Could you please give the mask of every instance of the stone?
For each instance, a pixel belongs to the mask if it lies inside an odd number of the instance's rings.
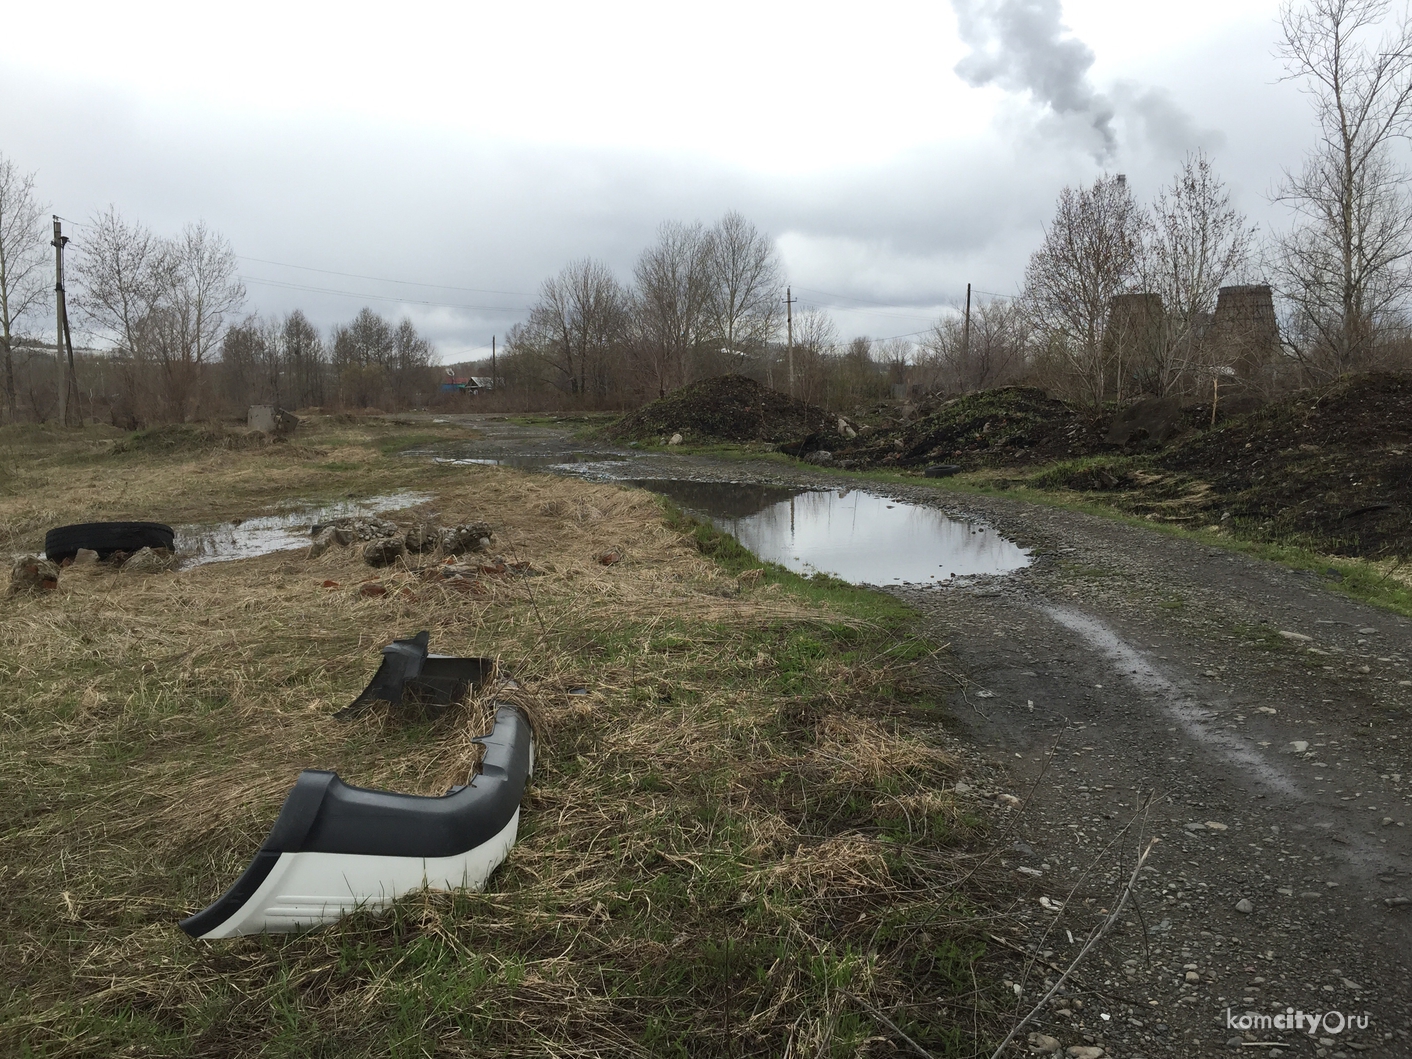
[[[674,433],[668,441],[668,445],[673,446],[677,446],[682,444],[684,439],[680,433]]]
[[[1309,744],[1306,740],[1293,740],[1290,745],[1295,753],[1304,753],[1308,750]]]
[[[1225,1047],[1233,1049],[1242,1049],[1244,1045],[1244,1039],[1238,1036],[1229,1038],[1225,1041]]]
[[[338,527],[332,526],[325,526],[315,537],[310,546],[307,557],[311,559],[316,558],[335,545],[346,545],[350,542],[347,532]]]
[[[435,550],[440,544],[441,540],[440,528],[430,522],[423,522],[407,531],[404,539],[406,548],[409,553],[418,553]]]
[[[366,542],[363,547],[363,557],[365,562],[373,566],[384,566],[393,563],[404,555],[406,551],[405,543],[401,537],[387,537]]]
[[[369,582],[360,586],[359,591],[359,595],[365,597],[375,597],[384,596],[388,593],[385,586],[378,582]]]
[[[78,566],[92,565],[98,563],[99,559],[99,555],[97,551],[85,548],[79,548],[73,559],[73,565]]]
[[[1028,1042],[1032,1051],[1038,1054],[1051,1054],[1059,1051],[1061,1044],[1057,1038],[1041,1033],[1036,1032],[1028,1034]]]
[[[124,561],[120,569],[120,573],[137,575],[158,573],[171,569],[174,557],[164,549],[153,549],[149,547],[144,547]]]
[[[350,516],[314,525],[311,530],[312,535],[317,538],[326,528],[333,527],[339,530],[344,535],[339,543],[351,543],[355,541],[366,541],[399,535],[401,531],[395,523],[386,520],[364,517]]]
[[[33,593],[52,591],[57,588],[59,576],[59,567],[51,561],[31,554],[18,557],[12,566],[10,581],[10,594]]]
[[[1301,633],[1285,630],[1280,630],[1278,635],[1283,638],[1295,642],[1310,642],[1313,637]]]
[[[820,449],[803,456],[804,462],[815,465],[826,465],[831,463],[833,459],[831,451]]]
[[[1104,1047],[1089,1045],[1075,1045],[1069,1047],[1065,1053],[1072,1059],[1101,1059],[1106,1053]]]
[[[443,552],[450,555],[487,550],[494,536],[489,523],[478,522],[469,524],[460,524],[453,527],[443,528],[440,532],[440,547]]]
[[[1254,909],[1252,902],[1245,898],[1241,898],[1235,905],[1235,910],[1240,913],[1248,915],[1253,913]]]

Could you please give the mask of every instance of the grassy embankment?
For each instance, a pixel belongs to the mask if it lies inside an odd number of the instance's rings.
[[[135,437],[38,429],[0,431],[0,539],[8,550],[35,550],[52,524],[118,518],[213,522],[271,512],[281,501],[424,491],[445,522],[487,518],[505,556],[530,561],[539,577],[483,577],[469,593],[425,581],[412,566],[373,572],[349,549],[310,560],[294,551],[145,577],[68,569],[54,594],[8,599],[0,639],[1,917],[0,1053],[44,1055],[848,1055],[894,1048],[894,1023],[935,1055],[975,1055],[994,1027],[969,898],[950,884],[966,872],[980,823],[944,792],[955,767],[945,750],[934,644],[918,637],[912,613],[887,596],[759,566],[727,538],[679,518],[645,493],[488,467],[446,467],[387,454],[465,432],[420,427],[415,438],[382,421],[311,420],[297,443],[252,448],[191,428]],[[373,712],[353,724],[331,719],[367,682],[381,644],[427,627],[436,651],[497,655],[540,725],[538,762],[516,848],[484,894],[411,896],[385,915],[359,914],[318,932],[200,944],[185,937],[174,921],[214,899],[246,865],[301,767],[334,768],[351,783],[433,795],[467,779],[490,713],[483,697],[430,722]],[[389,590],[373,599],[357,591],[372,576]],[[594,560],[607,547],[625,556],[611,567]]]

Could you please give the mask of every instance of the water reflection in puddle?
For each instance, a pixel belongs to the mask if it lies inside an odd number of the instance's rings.
[[[420,504],[432,499],[429,494],[406,491],[358,500],[340,501],[320,506],[298,505],[285,513],[220,524],[191,524],[174,527],[176,551],[185,567],[253,557],[279,551],[306,548],[310,542],[310,530],[313,524],[346,517],[371,516]]]
[[[933,584],[955,578],[1008,573],[1030,564],[1027,552],[991,529],[950,519],[938,510],[860,491],[804,490],[757,484],[683,481],[659,479],[627,482],[664,495],[692,512],[706,517],[763,560],[775,562],[802,574],[827,573],[852,583],[878,585]]]

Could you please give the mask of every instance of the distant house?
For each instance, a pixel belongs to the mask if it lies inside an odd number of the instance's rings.
[[[494,390],[494,380],[490,377],[484,377],[468,376],[464,377],[454,376],[447,376],[441,383],[440,389],[441,393],[461,393],[473,395],[485,391]]]

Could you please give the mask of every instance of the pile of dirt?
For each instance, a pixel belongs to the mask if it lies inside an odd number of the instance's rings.
[[[1196,436],[1187,437],[1154,459],[1154,467],[1196,478],[1210,487],[1210,505],[1228,519],[1239,519],[1272,538],[1305,538],[1336,554],[1376,557],[1412,555],[1412,377],[1374,373],[1348,378],[1332,389],[1305,391]]]
[[[230,431],[218,425],[204,424],[169,424],[148,429],[135,431],[114,442],[110,450],[112,454],[135,453],[169,454],[185,452],[198,453],[223,449],[257,448],[267,443],[267,438],[257,433]]]
[[[742,375],[726,375],[693,383],[620,418],[603,431],[603,438],[621,441],[666,441],[678,433],[688,445],[716,441],[757,441],[778,443],[819,432],[837,418],[827,411],[792,398]]]
[[[1035,388],[1006,387],[955,397],[897,429],[865,432],[855,439],[822,436],[814,447],[830,448],[835,457],[862,466],[910,468],[935,463],[952,463],[967,467],[995,466],[1066,458],[1100,451],[1104,446],[1104,419],[1080,410]]]

